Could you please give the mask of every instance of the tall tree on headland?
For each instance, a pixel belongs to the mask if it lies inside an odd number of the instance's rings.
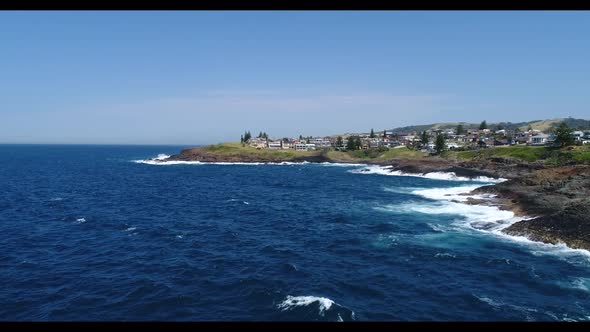
[[[250,131],[246,131],[244,135],[244,142],[248,142],[250,140],[251,136]]]
[[[355,150],[355,142],[356,144],[355,136],[349,136],[347,140],[346,150]]]
[[[436,138],[435,145],[435,149],[437,154],[441,154],[445,149],[446,148],[445,144],[445,140],[443,135],[442,134],[438,134]]]
[[[341,136],[338,136],[336,140],[336,146],[338,147],[342,147],[343,145],[343,140]]]
[[[383,131],[383,136],[381,137],[386,138],[387,137],[386,130]]]
[[[456,129],[456,134],[458,135],[462,135],[464,132],[464,128],[462,124],[459,124]]]
[[[429,139],[426,131],[423,131],[421,135],[421,144],[426,145],[428,144]]]
[[[486,120],[485,120],[481,122],[479,128],[481,130],[486,129],[488,128]]]
[[[375,136],[375,134],[373,128],[371,128],[370,137],[370,138],[374,138]]]
[[[572,135],[572,131],[573,131],[565,122],[561,122],[560,124],[553,132],[555,136],[555,143],[559,145],[561,147],[572,145],[574,143],[574,139]]]

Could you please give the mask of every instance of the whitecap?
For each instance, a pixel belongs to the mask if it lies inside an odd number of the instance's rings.
[[[575,289],[580,290],[586,292],[590,292],[590,278],[580,277],[576,277],[576,278],[569,280],[566,282],[558,282],[558,285],[565,288]]]
[[[456,255],[448,253],[437,253],[433,256],[437,258],[443,257],[448,258],[456,258]]]
[[[136,230],[136,227],[130,227],[125,230],[125,231],[130,232]]]
[[[77,218],[76,221],[78,223],[82,223],[86,222],[86,220],[83,216],[82,218]]]
[[[324,316],[325,312],[330,309],[335,302],[328,298],[323,297],[309,296],[298,296],[294,297],[289,295],[282,303],[278,304],[278,308],[283,311],[292,309],[294,307],[307,306],[315,302],[317,302],[319,306],[319,315]]]

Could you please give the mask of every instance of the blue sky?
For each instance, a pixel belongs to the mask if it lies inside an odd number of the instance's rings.
[[[590,41],[590,12],[426,11],[332,11],[158,12],[154,11],[24,12],[5,11],[0,14],[0,143],[205,144],[237,139],[244,130],[265,131],[271,136],[323,135],[446,121],[519,121],[563,117],[590,118]]]

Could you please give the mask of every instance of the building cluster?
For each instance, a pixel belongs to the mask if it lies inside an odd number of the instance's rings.
[[[291,149],[301,151],[319,150],[324,149],[341,150],[345,150],[348,144],[349,137],[360,137],[360,149],[367,149],[385,147],[395,147],[403,144],[396,138],[395,139],[390,131],[377,136],[372,137],[368,134],[350,134],[338,136],[333,136],[298,138],[288,138],[276,139],[257,137],[259,138],[250,138],[245,144],[260,149],[286,150]],[[339,142],[339,136],[341,140]]]
[[[517,145],[527,145],[536,146],[551,145],[554,140],[554,135],[537,130],[519,131],[502,129],[498,130],[486,129],[467,129],[459,135],[455,129],[433,129],[422,132],[400,132],[384,131],[373,135],[367,134],[349,134],[338,136],[288,138],[274,139],[261,137],[249,139],[245,144],[260,149],[283,150],[293,150],[304,151],[325,149],[340,150],[346,150],[350,137],[360,137],[360,149],[370,149],[383,147],[390,148],[404,146],[426,152],[434,152],[436,137],[440,134],[444,135],[446,148],[452,150],[467,150],[500,146]],[[573,131],[572,135],[575,141],[585,144],[590,143],[590,131]]]

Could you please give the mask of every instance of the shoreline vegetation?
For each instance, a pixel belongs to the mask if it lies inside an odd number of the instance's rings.
[[[440,155],[434,156],[402,146],[382,151],[371,150],[343,151],[323,150],[307,151],[258,149],[243,145],[238,142],[213,145],[184,149],[180,153],[156,162],[177,161],[223,162],[260,162],[264,163],[295,162],[359,163],[383,166],[391,166],[389,170],[412,174],[423,174],[433,172],[453,172],[457,176],[473,178],[480,176],[508,179],[503,182],[478,188],[469,194],[492,194],[493,198],[479,199],[469,198],[467,203],[491,205],[514,212],[516,216],[524,216],[533,217],[515,223],[503,230],[507,235],[524,236],[531,240],[554,244],[565,243],[569,248],[590,250],[590,146],[549,147],[527,146],[510,146],[472,151],[446,151]]]

